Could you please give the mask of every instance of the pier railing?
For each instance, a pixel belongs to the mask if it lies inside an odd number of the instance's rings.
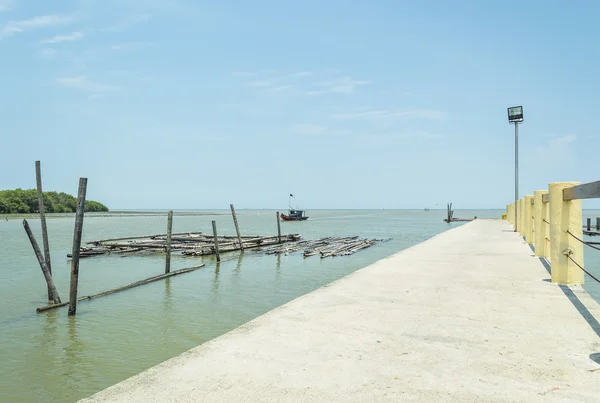
[[[517,214],[516,226],[515,230],[523,236],[526,242],[534,247],[535,255],[548,260],[551,267],[552,282],[565,285],[584,284],[584,265],[584,245],[595,247],[591,243],[583,241],[582,199],[600,198],[600,181],[582,184],[578,182],[557,182],[549,184],[548,190],[536,190],[533,195],[527,195],[507,206],[507,220],[514,226],[515,210]],[[600,227],[595,229],[600,232]],[[588,273],[593,278],[597,280],[594,276]]]

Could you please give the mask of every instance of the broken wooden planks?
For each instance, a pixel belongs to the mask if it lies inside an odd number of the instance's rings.
[[[303,256],[308,257],[320,254],[322,258],[334,256],[343,256],[353,254],[360,250],[374,245],[375,243],[389,241],[391,239],[374,239],[370,240],[355,236],[351,237],[329,237],[312,240],[307,240],[294,242],[270,248],[264,251],[267,254],[290,254],[304,249]]]
[[[93,299],[129,289],[161,280],[167,278],[196,270],[205,266],[204,263],[190,268],[186,268],[155,276],[129,284],[125,286],[119,287],[94,294],[86,296],[80,297],[77,300],[78,302]],[[58,303],[42,307],[36,309],[37,314],[38,313],[62,307],[69,305],[69,301],[65,303]]]
[[[127,253],[164,253],[167,248],[168,238],[165,234],[156,235],[115,238],[88,242],[86,247],[81,248],[80,257],[88,257],[116,253],[120,254]],[[193,233],[178,233],[171,237],[171,251],[181,251],[183,255],[202,256],[215,254],[215,236],[197,232]],[[279,243],[279,235],[272,236],[216,236],[217,245],[220,252],[226,252],[263,247]],[[298,234],[281,235],[281,243],[296,241],[301,238]],[[66,257],[72,257],[69,253]]]

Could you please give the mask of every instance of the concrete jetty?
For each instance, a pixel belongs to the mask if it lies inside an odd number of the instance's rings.
[[[271,311],[217,338],[83,400],[87,402],[455,402],[600,402],[600,324],[600,306],[579,286],[570,287],[553,284],[543,263],[507,222],[496,220],[475,220],[380,261]]]

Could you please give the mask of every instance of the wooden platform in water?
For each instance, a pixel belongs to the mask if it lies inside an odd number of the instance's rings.
[[[323,258],[327,257],[350,255],[384,240],[380,239],[367,239],[356,236],[348,237],[328,237],[311,240],[303,240],[299,234],[289,234],[278,236],[241,236],[243,249],[264,249],[265,254],[285,254],[294,253],[302,250],[305,257],[319,255]],[[167,234],[114,238],[88,242],[86,246],[81,248],[80,257],[100,256],[109,254],[154,253],[164,253],[167,247]],[[206,235],[199,232],[173,234],[171,240],[171,250],[189,256],[205,256],[215,254],[215,239],[213,235]],[[218,236],[217,240],[219,252],[223,253],[242,250],[237,236]],[[71,258],[71,253],[66,256]]]

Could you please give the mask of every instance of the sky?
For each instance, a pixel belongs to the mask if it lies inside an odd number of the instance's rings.
[[[600,3],[593,1],[472,1],[330,0],[280,1],[121,0],[0,0],[0,189],[35,188],[35,160],[41,160],[45,189],[77,194],[78,177],[88,177],[88,198],[102,202],[112,209],[185,209],[242,208],[287,208],[289,192],[294,194],[299,208],[444,208],[448,201],[456,208],[503,208],[514,199],[514,127],[507,122],[508,106],[524,105],[524,123],[519,126],[520,196],[547,188],[548,182],[600,180],[600,127],[600,23]],[[600,200],[584,201],[585,208],[600,208]]]

